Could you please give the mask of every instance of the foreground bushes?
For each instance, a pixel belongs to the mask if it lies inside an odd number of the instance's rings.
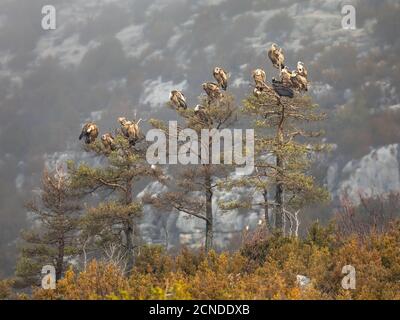
[[[11,298],[13,294],[12,289],[13,282],[10,280],[1,280],[0,278],[0,300],[4,299]]]
[[[136,261],[136,267],[128,278],[116,264],[93,261],[89,264],[85,271],[79,272],[70,269],[58,283],[56,290],[35,289],[32,298],[37,299],[400,299],[400,224],[394,224],[386,231],[380,234],[372,232],[367,236],[352,235],[344,237],[338,235],[333,228],[323,228],[315,225],[304,240],[284,238],[278,236],[268,237],[259,232],[248,239],[239,253],[212,253],[207,254],[185,250],[175,257],[168,256],[160,247],[145,247]],[[356,268],[356,290],[344,290],[341,285],[343,266],[350,264]],[[296,275],[304,275],[311,279],[310,285],[300,287],[296,280]]]

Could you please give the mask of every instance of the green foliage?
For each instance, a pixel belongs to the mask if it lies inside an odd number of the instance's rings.
[[[79,221],[80,205],[72,187],[70,177],[63,172],[59,167],[54,171],[44,170],[42,178],[42,188],[39,196],[27,204],[27,208],[33,215],[36,225],[21,233],[22,242],[20,244],[20,256],[17,263],[16,272],[19,285],[24,286],[36,283],[40,279],[41,273],[41,268],[45,265],[50,264],[55,266],[57,278],[61,278],[65,268],[76,255],[80,253],[76,236]]]
[[[335,236],[336,226],[333,222],[329,223],[327,227],[321,226],[318,222],[314,222],[309,229],[306,237],[305,242],[311,245],[315,245],[321,247],[332,247],[339,240]]]
[[[314,104],[309,96],[298,94],[292,99],[277,96],[273,91],[267,89],[259,96],[250,95],[243,102],[243,113],[249,116],[253,120],[255,129],[255,170],[253,174],[224,184],[224,188],[230,190],[234,187],[250,187],[252,191],[247,198],[223,205],[224,209],[256,207],[264,211],[266,226],[269,231],[273,231],[273,224],[285,234],[284,217],[288,211],[296,211],[312,204],[329,200],[330,195],[326,189],[318,186],[310,172],[311,166],[317,154],[327,150],[329,146],[316,140],[324,133],[318,127],[317,123],[325,119],[326,115],[318,110],[318,105]],[[298,223],[294,215],[289,217],[290,223]],[[269,207],[275,210],[272,215],[275,219],[269,217]],[[254,199],[262,194],[264,200],[256,202]],[[275,197],[273,201],[271,194],[275,188]]]
[[[72,184],[77,193],[84,195],[90,200],[90,196],[95,192],[101,193],[101,201],[97,200],[86,208],[86,212],[80,223],[80,242],[85,245],[85,251],[102,256],[107,248],[118,248],[127,262],[127,271],[131,271],[136,250],[140,242],[140,236],[138,231],[137,222],[142,213],[142,205],[140,200],[135,199],[136,186],[139,181],[145,178],[159,179],[162,172],[151,169],[145,158],[146,144],[142,137],[133,143],[119,132],[113,142],[113,148],[109,149],[105,148],[102,143],[98,141],[85,147],[86,151],[91,153],[98,157],[101,161],[98,166],[92,166],[85,163],[76,164],[70,161],[67,166],[72,180]]]

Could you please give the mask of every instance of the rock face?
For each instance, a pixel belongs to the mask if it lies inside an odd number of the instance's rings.
[[[400,159],[399,144],[392,144],[375,149],[360,159],[350,161],[341,166],[338,162],[334,162],[329,166],[326,176],[327,187],[336,202],[345,197],[349,199],[355,204],[360,202],[360,195],[367,197],[384,194],[391,192],[400,192]],[[184,213],[169,213],[161,214],[155,212],[148,206],[144,213],[141,228],[144,238],[149,242],[163,244],[168,243],[169,248],[185,245],[193,247],[203,246],[205,225],[204,221],[191,217]],[[240,198],[240,194],[248,192],[248,190],[236,190],[229,193],[216,192],[213,205],[215,216],[215,247],[220,248],[226,248],[237,237],[241,237],[247,228],[254,229],[263,218],[262,209],[258,212],[252,211],[243,213],[238,210],[223,212],[216,207],[219,200],[231,200]],[[153,185],[145,188],[156,194],[162,190]]]
[[[400,191],[400,159],[399,144],[392,144],[372,150],[360,159],[350,161],[341,166],[338,162],[333,161],[328,168],[326,175],[327,188],[337,201],[344,197],[348,198],[355,204],[359,203],[360,195],[367,197],[392,192]],[[156,212],[151,206],[145,206],[140,226],[140,230],[144,242],[163,245],[171,249],[184,245],[193,248],[200,248],[204,243],[205,222],[182,212]],[[263,221],[263,210],[244,212],[237,210],[225,212],[218,209],[218,201],[225,201],[238,200],[241,196],[246,194],[250,190],[236,189],[231,192],[222,192],[216,191],[213,203],[213,208],[215,215],[214,243],[216,248],[225,249],[236,239],[240,239],[246,231],[256,228],[259,223]],[[57,153],[46,157],[47,164],[53,166],[66,160],[71,159],[89,162],[94,160],[87,155],[83,156],[71,151],[63,153]],[[145,192],[156,195],[167,189],[156,181],[148,185],[138,194],[138,198],[142,197]],[[94,165],[100,165],[97,161]]]
[[[328,188],[337,199],[347,197],[355,203],[359,203],[360,195],[367,197],[392,192],[400,191],[400,163],[399,144],[392,144],[373,150],[368,154],[358,160],[349,161],[340,171],[337,163],[333,163],[329,168],[327,174],[327,178]]]
[[[154,211],[151,206],[145,206],[140,228],[141,234],[145,242],[164,245],[170,248],[176,248],[182,245],[188,246],[194,248],[198,248],[204,245],[205,223],[203,220],[188,215],[182,212],[171,212],[162,213]],[[213,209],[215,213],[214,220],[214,244],[216,248],[226,248],[236,238],[240,239],[247,228],[250,230],[256,227],[262,218],[262,212],[258,213],[253,211],[243,213],[238,210],[234,210],[226,212],[217,209],[217,203],[222,200],[231,200],[240,196],[240,192],[236,190],[233,192],[227,193],[215,192],[215,196],[213,202]],[[138,195],[139,199],[145,192],[156,195],[166,189],[157,183],[151,183]]]
[[[192,217],[184,213],[166,213],[162,214],[151,210],[151,208],[145,208],[140,228],[141,234],[146,243],[160,244],[168,247],[169,249],[178,247],[182,245],[194,248],[199,248],[204,245],[205,221]],[[250,229],[256,227],[261,216],[254,212],[244,215],[234,211],[227,213],[217,213],[215,217],[214,242],[214,246],[219,249],[226,248],[236,239],[240,239],[246,231],[247,226]]]

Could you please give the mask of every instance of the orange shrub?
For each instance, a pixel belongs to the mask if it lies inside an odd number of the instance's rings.
[[[394,224],[386,231],[380,234],[372,232],[367,236],[354,235],[339,238],[335,229],[330,226],[325,228],[315,225],[310,229],[310,233],[304,240],[277,236],[262,237],[258,244],[252,239],[246,243],[241,251],[234,253],[199,252],[195,253],[185,249],[175,257],[169,256],[159,247],[142,248],[135,267],[130,276],[126,276],[116,265],[92,261],[85,271],[77,273],[70,269],[63,279],[58,282],[56,290],[35,290],[32,297],[36,299],[400,299],[400,224]],[[344,290],[340,284],[344,276],[341,269],[346,265],[352,265],[356,271],[356,290]],[[297,283],[297,275],[303,275],[311,279],[309,284],[301,286]]]

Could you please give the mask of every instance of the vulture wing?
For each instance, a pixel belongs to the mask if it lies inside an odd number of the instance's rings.
[[[292,89],[284,85],[279,83],[280,82],[273,82],[273,87],[276,93],[280,96],[292,98],[294,97],[294,93]]]

